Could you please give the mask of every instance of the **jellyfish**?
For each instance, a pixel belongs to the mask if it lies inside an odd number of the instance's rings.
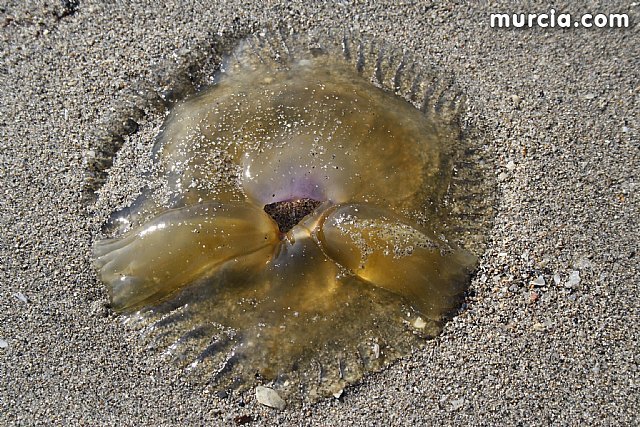
[[[153,148],[163,183],[164,199],[145,191],[133,206],[119,213],[130,228],[95,243],[93,250],[98,277],[107,287],[113,309],[125,316],[136,316],[148,342],[165,356],[209,373],[208,381],[226,387],[246,387],[258,381],[273,381],[284,393],[303,389],[311,396],[330,395],[409,352],[417,340],[438,334],[447,316],[458,307],[476,263],[475,256],[448,237],[442,205],[452,180],[452,147],[458,133],[437,114],[427,115],[402,97],[367,79],[361,44],[348,47],[344,38],[318,49],[280,36],[274,44],[268,35],[256,35],[245,40],[225,58],[212,86],[174,105]],[[373,67],[379,82],[392,79],[396,89],[419,90],[424,83],[403,84],[408,65],[396,66],[394,76],[385,76],[379,60]]]

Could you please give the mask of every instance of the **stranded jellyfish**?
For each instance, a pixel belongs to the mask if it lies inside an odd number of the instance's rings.
[[[267,382],[284,394],[301,393],[307,398],[341,393],[342,388],[410,351],[419,341],[439,333],[447,315],[458,308],[477,258],[448,237],[446,199],[451,191],[454,172],[453,152],[460,134],[447,118],[457,98],[444,103],[447,87],[436,93],[434,80],[404,54],[376,51],[375,45],[343,38],[308,45],[294,38],[262,34],[246,39],[224,59],[212,86],[174,105],[153,148],[161,185],[147,189],[132,206],[115,216],[128,227],[94,244],[94,256],[99,278],[107,285],[113,309],[139,325],[145,340],[160,356],[179,361],[190,370],[204,370],[207,383],[230,390]]]

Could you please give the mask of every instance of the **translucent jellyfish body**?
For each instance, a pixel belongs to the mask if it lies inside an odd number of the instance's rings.
[[[366,78],[368,64],[361,50],[349,50],[345,38],[319,49],[279,38],[276,44],[259,35],[242,42],[226,59],[214,85],[173,107],[154,149],[167,196],[163,202],[148,191],[126,212],[131,229],[95,244],[94,251],[99,278],[108,286],[113,308],[137,321],[148,344],[164,356],[208,373],[206,380],[217,387],[242,388],[260,381],[272,381],[282,394],[303,393],[307,399],[332,394],[411,350],[421,339],[439,333],[446,315],[457,308],[477,259],[447,239],[443,202],[453,182],[452,148],[458,133],[436,113],[427,114]],[[396,65],[395,88],[416,91],[427,85],[417,72],[403,78]],[[381,83],[386,79],[382,55],[371,68]]]

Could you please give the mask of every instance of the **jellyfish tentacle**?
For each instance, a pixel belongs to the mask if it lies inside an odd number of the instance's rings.
[[[119,238],[102,240],[95,243],[93,251],[99,276],[108,286],[113,308],[120,311],[157,301],[190,283],[212,272],[227,261],[247,256],[267,246],[275,246],[278,241],[278,226],[260,209],[250,204],[239,202],[220,203],[209,202],[187,207],[170,210]],[[264,251],[266,256],[270,256],[271,251]]]
[[[438,321],[456,305],[468,282],[468,278],[477,260],[470,252],[456,248],[441,238],[391,211],[365,204],[346,204],[329,211],[315,233],[316,240],[329,257],[364,281],[404,297],[414,308],[427,318]]]

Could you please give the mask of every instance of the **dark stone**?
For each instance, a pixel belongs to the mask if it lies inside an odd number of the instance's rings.
[[[58,20],[72,15],[76,13],[80,5],[80,0],[61,0],[62,7],[62,11],[59,13],[57,15]]]
[[[131,135],[137,132],[139,128],[139,124],[134,120],[132,118],[128,118],[123,124],[123,130],[125,134],[130,135]]]
[[[241,416],[237,416],[234,418],[234,422],[238,425],[243,425],[255,421],[254,417],[250,415],[239,415]]]

